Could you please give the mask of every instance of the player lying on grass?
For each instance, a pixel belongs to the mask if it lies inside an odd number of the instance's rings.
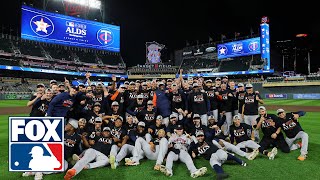
[[[169,152],[166,159],[166,166],[161,165],[160,170],[163,173],[167,176],[172,176],[173,174],[172,168],[173,164],[173,161],[177,161],[178,159],[182,162],[186,164],[187,167],[191,174],[191,177],[194,178],[201,176],[202,176],[207,172],[207,168],[205,167],[198,169],[195,166],[190,155],[187,153],[189,145],[190,147],[191,141],[191,137],[188,135],[184,134],[184,131],[182,125],[178,125],[175,130],[175,131],[169,139]]]
[[[210,140],[206,139],[205,135],[203,131],[199,131],[196,133],[197,143],[193,142],[192,142],[189,150],[190,154],[191,152],[192,158],[196,158],[198,156],[203,156],[205,159],[210,161],[210,164],[217,174],[217,179],[223,179],[228,177],[229,175],[225,173],[224,172],[221,166],[225,161],[230,160],[234,161],[239,164],[246,167],[246,163],[240,159],[232,155],[226,151],[220,148],[214,144]]]
[[[303,130],[298,120],[299,117],[305,115],[305,112],[303,111],[286,113],[284,109],[277,109],[277,114],[280,120],[282,130],[283,130],[286,135],[286,136],[285,140],[290,148],[290,150],[295,150],[299,148],[301,148],[301,153],[299,157],[298,156],[298,160],[303,161],[307,158],[308,150],[308,141],[309,137],[307,133]],[[300,138],[302,142],[298,143],[293,143]]]

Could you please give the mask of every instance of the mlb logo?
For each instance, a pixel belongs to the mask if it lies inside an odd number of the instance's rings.
[[[33,172],[46,172],[64,171],[64,117],[9,117],[9,171],[19,171],[26,172],[26,171]]]
[[[75,26],[74,22],[72,22],[66,21],[66,25],[70,27],[75,27]]]

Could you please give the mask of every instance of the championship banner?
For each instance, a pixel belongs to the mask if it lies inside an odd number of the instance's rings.
[[[161,50],[166,46],[161,44],[160,44],[154,41],[152,42],[146,42],[146,61],[147,59],[146,63],[159,63],[163,62],[161,60]]]
[[[21,38],[26,39],[43,42],[73,46],[98,49],[111,51],[116,52],[120,52],[120,27],[108,24],[76,18],[59,14],[47,12],[25,6],[22,6],[21,31]]]

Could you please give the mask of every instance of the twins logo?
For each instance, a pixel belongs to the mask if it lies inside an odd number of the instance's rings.
[[[256,41],[252,41],[254,42],[250,42],[248,46],[248,49],[251,51],[255,51],[259,50],[259,43]]]
[[[105,28],[100,29],[97,33],[97,39],[102,45],[107,46],[112,44],[113,42],[113,35],[112,31],[109,30]]]
[[[64,126],[64,117],[11,117],[9,119],[9,171],[20,171],[24,172],[28,171],[41,172],[47,171],[45,172],[63,171],[64,169]]]
[[[47,17],[40,15],[36,15],[38,16],[34,16],[30,21],[30,26],[34,33],[42,37],[46,37],[50,35],[54,32],[54,25],[52,21]]]

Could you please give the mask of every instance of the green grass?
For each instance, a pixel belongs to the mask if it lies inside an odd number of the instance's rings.
[[[300,153],[299,150],[293,151],[288,154],[286,154],[279,152],[276,158],[272,161],[261,155],[252,161],[246,160],[248,167],[243,167],[238,165],[227,163],[223,164],[223,169],[230,175],[230,179],[244,180],[277,179],[297,180],[302,178],[305,180],[312,180],[319,179],[320,175],[319,167],[320,139],[320,120],[319,122],[320,112],[309,112],[306,116],[300,118],[301,124],[303,128],[309,135],[309,152],[308,159],[303,162],[296,160]],[[117,170],[112,170],[110,166],[91,170],[84,170],[73,179],[85,180],[106,179],[120,180],[125,179],[141,179],[146,180],[157,179],[192,179],[185,165],[179,162],[175,162],[173,168],[174,177],[168,178],[160,172],[154,171],[153,168],[155,161],[143,160],[139,166],[135,167],[126,167],[122,164]],[[8,172],[8,116],[3,114],[0,118],[0,169],[1,179],[6,179],[10,180],[21,179],[30,180],[34,178],[30,177],[22,178],[20,172]],[[210,166],[208,161],[201,159],[197,159],[195,162],[196,167],[206,166],[209,169],[206,175],[197,179],[214,179],[216,175]],[[48,175],[43,176],[45,180],[50,180],[63,179],[64,173]],[[272,110],[270,113],[274,113]]]
[[[290,99],[286,100],[274,99],[264,99],[265,105],[289,105],[306,106],[320,106],[320,100],[302,100]]]
[[[30,100],[0,100],[0,108],[3,107],[17,107],[26,106],[28,101]]]

